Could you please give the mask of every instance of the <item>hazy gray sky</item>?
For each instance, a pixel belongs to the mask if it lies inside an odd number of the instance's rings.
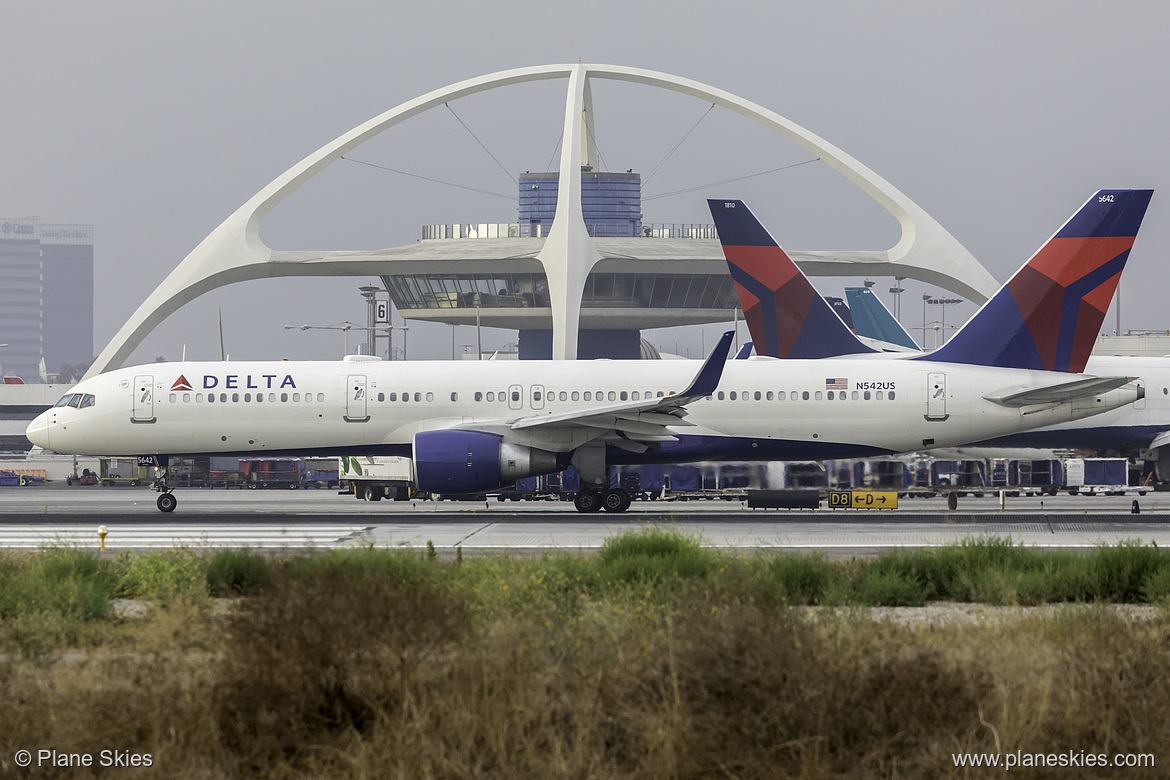
[[[436,2],[426,4],[265,2],[18,3],[4,12],[1,217],[39,216],[46,221],[95,225],[95,354],[174,266],[230,213],[288,167],[340,134],[393,106],[453,82],[511,67],[582,61],[649,68],[705,82],[774,109],[853,155],[924,207],[1002,282],[1095,190],[1104,186],[1157,188],[1123,282],[1123,328],[1170,328],[1166,261],[1170,238],[1170,156],[1166,140],[1170,119],[1170,6],[1162,2],[796,3],[597,2],[581,4]],[[644,217],[648,222],[709,222],[705,197],[743,197],[783,245],[792,249],[881,249],[898,240],[895,220],[822,163],[670,197],[652,197],[809,159],[806,151],[731,114],[696,100],[632,85],[594,84],[599,144],[607,169],[650,173],[691,126],[697,130],[644,186]],[[413,242],[422,223],[515,221],[515,185],[448,111],[436,110],[393,129],[352,153],[357,158],[493,192],[481,195],[340,161],[280,206],[264,224],[263,239],[277,249],[375,249]],[[218,359],[217,309],[222,308],[232,358],[332,358],[341,353],[341,333],[284,331],[282,325],[365,319],[355,278],[263,281],[237,285],[205,295],[160,325],[128,363],[148,362],[157,356]],[[450,105],[511,173],[549,169],[558,142],[566,81],[498,89]],[[411,325],[411,354],[416,357],[450,356],[451,328]],[[663,346],[697,355],[702,338],[692,329],[643,334]],[[492,347],[515,339],[512,331],[484,335]],[[920,325],[921,309],[907,303],[906,325]],[[814,280],[825,294],[840,290],[841,280]],[[455,341],[474,342],[473,328],[462,328]]]

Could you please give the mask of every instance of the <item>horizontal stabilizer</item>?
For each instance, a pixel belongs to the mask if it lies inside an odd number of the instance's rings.
[[[1009,391],[984,395],[986,400],[1008,407],[1021,407],[1039,404],[1058,403],[1102,394],[1122,386],[1134,380],[1128,377],[1088,377],[1020,391]],[[1139,398],[1145,395],[1139,390]]]

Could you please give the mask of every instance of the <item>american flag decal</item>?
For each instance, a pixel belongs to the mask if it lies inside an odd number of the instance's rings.
[[[831,390],[846,390],[848,387],[848,382],[847,378],[826,378],[826,389]]]

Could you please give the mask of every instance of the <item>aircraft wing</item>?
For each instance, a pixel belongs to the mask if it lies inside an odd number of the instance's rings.
[[[684,421],[687,404],[712,394],[718,386],[731,344],[734,333],[730,331],[725,333],[685,390],[666,396],[595,407],[557,414],[532,415],[513,420],[507,426],[514,431],[572,427],[596,430],[598,435],[593,438],[635,452],[644,452],[650,443],[677,440],[666,430],[667,426],[691,425]]]
[[[1017,391],[1007,390],[983,396],[987,400],[1008,407],[1020,407],[1041,404],[1066,402],[1073,399],[1098,395],[1120,387],[1135,380],[1128,377],[1085,377],[1041,387]]]

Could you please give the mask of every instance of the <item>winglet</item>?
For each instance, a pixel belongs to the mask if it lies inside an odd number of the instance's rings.
[[[702,397],[713,394],[718,386],[732,343],[735,331],[726,331],[703,364],[688,388],[674,396],[674,400],[684,400]]]
[[[738,360],[747,359],[751,354],[754,344],[751,340],[743,344],[734,359]]]
[[[922,359],[936,361],[1078,373],[1083,371],[1152,195],[1152,190],[1099,190],[1064,225],[944,346]]]
[[[857,340],[851,330],[816,291],[804,275],[740,200],[707,200],[737,292],[758,355],[782,358],[820,358],[874,351]]]

